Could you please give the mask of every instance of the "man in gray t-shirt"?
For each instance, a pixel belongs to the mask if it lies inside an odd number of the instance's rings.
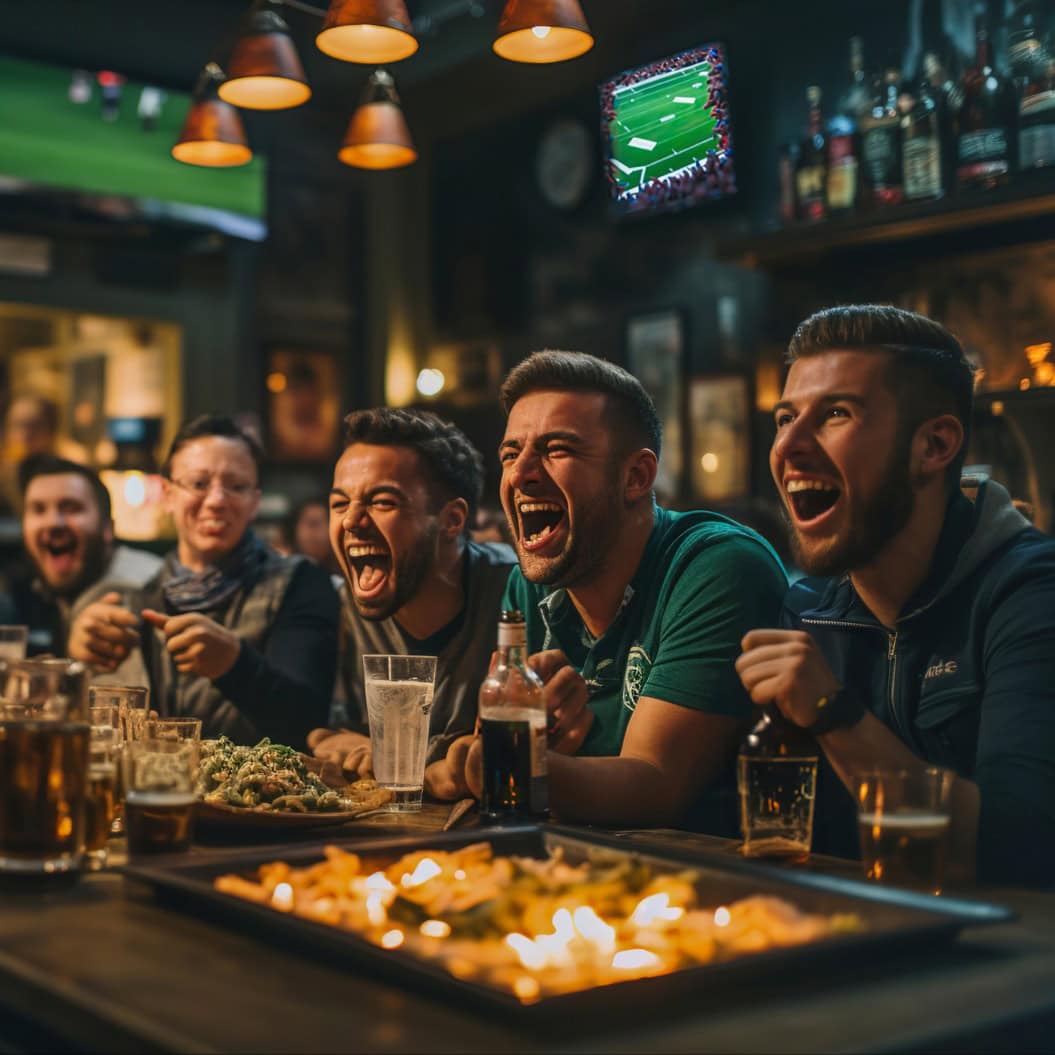
[[[353,730],[315,730],[308,740],[317,757],[341,762],[347,773],[364,773],[371,765],[364,701],[362,658],[364,654],[434,655],[438,658],[425,787],[437,797],[453,793],[446,760],[451,745],[474,732],[477,713],[477,696],[494,648],[501,597],[516,554],[507,545],[469,541],[468,530],[483,488],[483,459],[459,429],[428,412],[380,408],[355,412],[345,419],[345,449],[335,468],[330,500],[330,540],[343,573],[341,669]],[[537,656],[539,672],[547,682],[547,702],[554,737],[573,727],[586,702],[586,686],[559,654]]]

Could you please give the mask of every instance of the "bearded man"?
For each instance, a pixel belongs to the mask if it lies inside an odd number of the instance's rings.
[[[427,754],[426,789],[436,797],[451,798],[459,791],[451,773],[460,769],[477,718],[477,695],[491,660],[501,599],[515,554],[504,544],[472,542],[469,533],[483,488],[483,459],[459,428],[426,411],[379,408],[352,413],[345,420],[345,449],[335,468],[330,500],[330,542],[347,584],[342,606],[341,672],[354,729],[318,729],[308,738],[317,756],[342,763],[347,773],[368,773],[372,761],[366,729],[363,654],[429,655],[438,657]],[[532,657],[533,664],[546,683],[546,701],[552,715],[551,740],[572,751],[580,741],[578,720],[585,704],[585,685],[558,651]]]
[[[561,819],[619,825],[685,824],[728,835],[735,825],[734,757],[752,714],[751,702],[735,674],[734,663],[742,634],[777,615],[787,582],[777,555],[757,534],[721,515],[702,511],[675,513],[656,506],[654,490],[662,432],[653,402],[637,379],[616,365],[583,353],[544,350],[527,358],[510,373],[501,390],[508,421],[499,451],[502,468],[500,492],[520,563],[511,574],[503,606],[524,613],[529,651],[560,648],[589,685],[588,734],[575,757],[549,752],[550,805]],[[464,780],[470,791],[481,790],[480,745],[476,740],[467,757]]]
[[[12,572],[7,588],[12,603],[11,621],[29,626],[28,654],[67,655],[71,624],[86,607],[104,597],[116,602],[148,581],[161,565],[160,559],[148,553],[115,544],[110,495],[96,473],[86,466],[50,455],[34,455],[22,463],[19,473],[23,508],[22,529],[26,563]]]
[[[789,345],[790,370],[776,416],[770,467],[792,524],[797,562],[812,578],[796,584],[786,598],[783,628],[747,633],[737,667],[756,703],[774,702],[787,718],[815,734],[831,769],[821,769],[814,848],[853,855],[858,847],[851,794],[855,775],[878,768],[915,771],[932,765],[952,770],[950,863],[962,879],[1051,885],[1055,871],[1055,546],[1018,513],[1005,490],[991,480],[980,483],[971,502],[960,487],[972,411],[973,371],[955,337],[931,319],[891,307],[868,305],[828,309],[803,321]]]

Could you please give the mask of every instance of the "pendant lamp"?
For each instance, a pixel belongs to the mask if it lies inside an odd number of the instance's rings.
[[[417,156],[395,87],[394,79],[387,71],[379,69],[371,75],[360,103],[351,120],[338,156],[339,160],[353,167],[378,170],[402,167],[415,162]]]
[[[594,40],[578,0],[507,0],[500,19],[493,49],[500,57],[513,61],[527,63],[550,63],[564,61],[580,56],[592,48]]]
[[[303,67],[285,21],[274,10],[255,10],[250,18],[245,32],[239,37],[230,56],[226,81],[219,86],[219,97],[228,103],[249,109],[274,110],[297,106],[307,101],[311,94]]]
[[[248,163],[253,158],[238,110],[217,96],[217,88],[226,78],[221,68],[215,63],[209,63],[203,70],[179,138],[171,152],[174,159],[188,164],[209,167],[232,167]]]
[[[418,42],[413,33],[412,23],[404,0],[332,0],[322,29],[316,38],[316,44],[321,51],[330,56],[344,61],[374,65],[389,64],[406,58],[418,51]]]

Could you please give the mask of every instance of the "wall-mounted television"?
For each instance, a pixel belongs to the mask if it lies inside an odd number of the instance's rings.
[[[621,73],[601,85],[602,134],[605,147],[606,175],[617,212],[624,215],[683,208],[736,193],[736,186],[727,91],[726,62],[721,45],[706,45]]]

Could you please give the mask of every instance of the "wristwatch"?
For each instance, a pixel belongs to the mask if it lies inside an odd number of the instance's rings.
[[[833,696],[821,698],[818,702],[818,718],[805,730],[812,735],[819,736],[838,729],[849,728],[857,724],[863,717],[867,709],[859,693],[845,686],[841,686]]]

